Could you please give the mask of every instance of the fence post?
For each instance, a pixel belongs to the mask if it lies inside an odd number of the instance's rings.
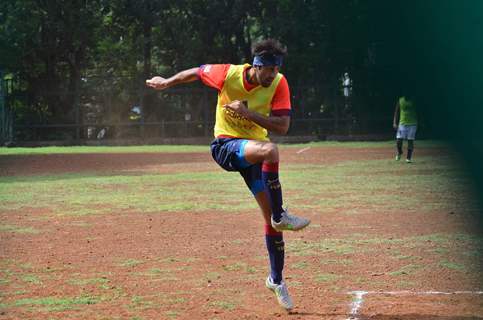
[[[5,140],[6,125],[5,102],[4,95],[5,89],[4,85],[3,72],[0,68],[0,143],[4,143],[6,139]]]
[[[75,79],[74,97],[73,102],[74,102],[75,114],[75,138],[77,142],[78,144],[81,136],[82,121],[81,117],[80,102],[80,83],[79,79]]]
[[[164,140],[165,136],[165,121],[163,118],[161,121],[161,138],[163,138]]]
[[[339,100],[337,94],[337,88],[335,85],[333,90],[335,106],[334,115],[334,134],[339,134]]]
[[[4,74],[3,70],[0,70],[0,144],[2,145],[5,143],[13,140],[13,114],[8,107],[6,102],[6,98],[8,91],[7,84],[4,78]]]

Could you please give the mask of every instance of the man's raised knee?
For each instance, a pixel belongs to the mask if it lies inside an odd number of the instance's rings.
[[[266,160],[272,162],[278,162],[278,156],[279,154],[277,145],[273,143],[266,143],[264,146],[264,155]]]

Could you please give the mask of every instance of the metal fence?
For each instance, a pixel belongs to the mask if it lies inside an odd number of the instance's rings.
[[[17,143],[31,141],[65,141],[81,144],[88,141],[96,141],[137,140],[141,142],[150,139],[211,137],[213,132],[217,94],[214,90],[197,85],[169,89],[161,92],[146,89],[140,81],[119,81],[116,86],[105,84],[113,81],[101,80],[82,89],[77,99],[64,92],[43,92],[42,98],[34,97],[23,90],[15,90],[13,81],[3,83],[0,97],[1,137],[2,143],[13,141]],[[322,139],[331,135],[347,136],[360,135],[383,135],[391,132],[391,105],[387,106],[389,111],[376,116],[366,112],[362,113],[357,110],[367,110],[368,102],[375,105],[387,102],[370,99],[353,94],[349,96],[338,88],[318,87],[292,87],[293,112],[289,136],[310,136]],[[45,114],[45,101],[54,101],[65,108],[54,117],[50,114]]]

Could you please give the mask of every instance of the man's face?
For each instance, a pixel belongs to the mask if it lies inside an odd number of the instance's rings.
[[[262,67],[256,67],[256,74],[257,80],[260,85],[264,87],[269,87],[277,75],[279,71],[279,67],[277,66],[264,66]]]

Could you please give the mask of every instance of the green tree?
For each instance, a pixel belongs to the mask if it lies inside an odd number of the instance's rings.
[[[1,22],[2,34],[2,39],[7,45],[2,47],[8,58],[2,62],[3,66],[7,71],[12,72],[24,82],[27,88],[28,98],[27,104],[40,114],[43,121],[62,122],[71,120],[79,116],[76,106],[79,100],[82,72],[90,58],[91,51],[95,45],[95,39],[91,36],[98,27],[101,9],[99,1],[79,1],[14,0],[2,3],[2,18]]]

